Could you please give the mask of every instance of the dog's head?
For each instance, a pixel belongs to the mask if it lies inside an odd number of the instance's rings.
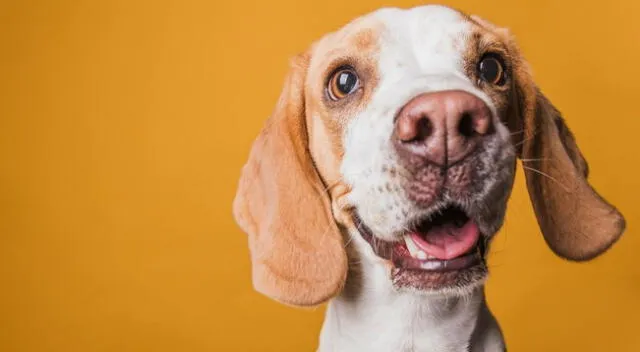
[[[623,232],[625,224],[622,215],[593,190],[587,181],[588,166],[564,120],[535,84],[510,33],[476,17],[441,6],[425,6],[408,10],[383,9],[358,19],[315,43],[307,52],[295,58],[276,109],[255,142],[242,174],[234,207],[235,218],[249,237],[255,289],[277,300],[292,305],[315,305],[335,296],[343,287],[348,273],[347,247],[356,246],[357,255],[368,256],[387,268],[390,282],[399,290],[406,288],[432,293],[445,293],[478,285],[486,275],[485,257],[490,240],[502,225],[514,177],[517,157],[523,162],[530,197],[544,238],[555,254],[570,260],[588,260],[606,251]]]

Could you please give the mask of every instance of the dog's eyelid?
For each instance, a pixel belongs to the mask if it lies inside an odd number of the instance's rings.
[[[336,73],[342,70],[352,70],[359,75],[360,71],[356,60],[350,57],[342,57],[332,61],[325,69],[324,78],[324,85],[328,84],[332,76]]]
[[[498,57],[502,60],[506,67],[510,67],[509,57],[511,56],[508,46],[501,42],[496,40],[486,41],[479,40],[476,45],[476,50],[475,50],[477,54],[476,61],[480,60],[487,55],[493,55],[494,57]]]

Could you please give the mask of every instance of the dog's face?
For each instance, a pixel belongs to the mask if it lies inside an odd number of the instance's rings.
[[[500,227],[514,176],[516,153],[506,121],[508,102],[513,92],[508,43],[469,17],[444,7],[423,7],[410,11],[387,9],[356,21],[341,31],[327,36],[317,44],[311,56],[306,100],[317,102],[307,108],[312,143],[310,151],[327,186],[343,183],[350,189],[341,202],[343,209],[350,208],[352,216],[341,221],[348,228],[356,227],[378,256],[393,262],[391,277],[397,287],[409,286],[430,291],[471,285],[485,277],[484,257],[487,241]],[[328,152],[333,154],[331,164],[321,163]],[[318,140],[318,135],[334,136],[333,140]],[[327,150],[327,145],[337,150]]]
[[[603,252],[619,237],[625,225],[622,216],[593,190],[586,181],[587,165],[561,117],[532,81],[525,63],[509,33],[479,19],[442,6],[425,6],[408,10],[384,9],[358,19],[336,32],[327,35],[296,59],[274,115],[256,141],[241,180],[234,208],[237,220],[250,237],[255,288],[276,299],[294,305],[315,305],[337,294],[345,283],[348,264],[345,247],[352,247],[351,255],[366,257],[371,265],[384,265],[395,288],[440,294],[465,291],[481,282],[486,275],[485,258],[490,240],[502,225],[519,155],[526,164],[528,186],[541,229],[551,248],[563,258],[587,260]]]

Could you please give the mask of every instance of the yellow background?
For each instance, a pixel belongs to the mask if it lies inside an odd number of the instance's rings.
[[[287,59],[327,31],[333,30],[356,16],[384,5],[414,6],[418,1],[343,0],[145,1],[0,1],[0,351],[312,351],[322,322],[322,309],[306,311],[285,307],[252,292],[246,239],[231,219],[231,203],[239,173],[253,138],[274,106],[287,66]],[[584,266],[554,258],[539,235],[520,173],[504,229],[494,243],[488,292],[490,304],[502,324],[511,351],[640,351],[640,262],[638,233],[638,156],[640,56],[640,2],[635,0],[581,1],[460,1],[447,2],[513,29],[531,63],[539,84],[565,115],[591,165],[593,184],[626,215],[629,225],[625,238],[604,257]]]

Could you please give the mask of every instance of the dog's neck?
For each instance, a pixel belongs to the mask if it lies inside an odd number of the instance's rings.
[[[483,287],[478,287],[467,296],[437,296],[421,294],[416,292],[400,292],[392,286],[387,267],[378,261],[374,262],[363,258],[361,264],[352,272],[343,292],[328,304],[325,319],[320,338],[319,352],[336,351],[365,351],[369,352],[380,351],[416,352],[421,351],[455,352],[504,351],[504,345],[499,327],[487,307]]]

